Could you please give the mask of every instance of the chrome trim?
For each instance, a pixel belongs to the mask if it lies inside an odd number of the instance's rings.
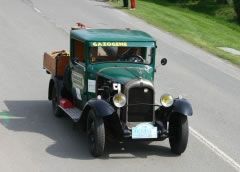
[[[74,63],[82,67],[84,72],[86,71],[86,66],[83,64],[76,62]]]
[[[138,87],[146,87],[153,90],[153,104],[155,101],[155,92],[153,83],[151,81],[143,79],[135,79],[130,81],[125,85],[124,94],[126,95],[127,101],[126,105],[130,104],[129,103],[129,91],[131,88]],[[126,124],[131,123],[129,122],[128,121],[128,106],[126,106]],[[155,112],[153,109],[153,122],[154,124],[156,120],[155,117]]]

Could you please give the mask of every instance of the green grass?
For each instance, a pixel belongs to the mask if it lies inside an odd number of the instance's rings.
[[[207,7],[202,5],[195,2],[184,4],[169,3],[165,1],[157,0],[137,0],[137,10],[131,10],[123,9],[123,10],[144,20],[151,24],[163,29],[176,35],[210,52],[239,66],[240,66],[240,56],[233,55],[229,53],[222,51],[216,47],[227,47],[234,48],[240,51],[240,26],[234,18],[235,14],[231,6],[218,5],[211,4]],[[118,8],[121,8],[122,4],[121,5],[122,0],[117,2],[113,2],[112,5]]]

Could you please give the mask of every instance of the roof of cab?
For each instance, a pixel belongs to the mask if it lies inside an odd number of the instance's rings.
[[[70,36],[71,34],[71,38],[83,41],[100,41],[98,42],[105,41],[115,41],[134,42],[146,42],[155,41],[150,35],[142,31],[136,30],[130,30],[112,29],[79,29],[75,30],[72,30]]]

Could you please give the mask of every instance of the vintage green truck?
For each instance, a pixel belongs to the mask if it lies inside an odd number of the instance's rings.
[[[155,104],[154,74],[156,70],[155,68],[156,42],[150,35],[142,31],[127,29],[87,29],[82,26],[81,27],[72,29],[70,33],[70,55],[64,51],[54,52],[51,54],[45,53],[44,58],[44,67],[51,76],[49,87],[48,98],[52,101],[53,113],[59,117],[67,114],[74,122],[87,132],[90,153],[95,157],[100,156],[104,153],[107,137],[111,137],[117,141],[161,141],[169,137],[170,146],[172,152],[179,155],[184,152],[187,146],[188,138],[188,116],[192,116],[192,108],[189,102],[185,99],[180,97],[174,99],[171,95],[163,93],[160,99],[160,104]],[[168,63],[166,59],[161,60],[162,65]]]

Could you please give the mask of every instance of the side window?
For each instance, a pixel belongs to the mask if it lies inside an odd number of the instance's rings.
[[[72,43],[73,47],[73,57],[71,58],[74,58],[74,61],[83,63],[84,61],[84,43],[76,40],[72,40],[73,42],[72,41],[73,45]]]

